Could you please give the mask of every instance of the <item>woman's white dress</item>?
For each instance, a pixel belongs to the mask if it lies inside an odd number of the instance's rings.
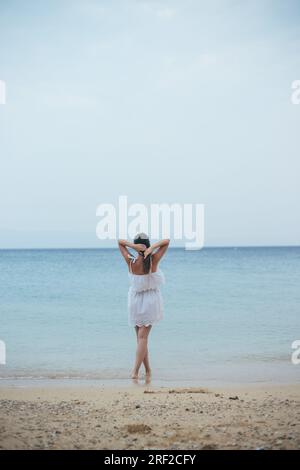
[[[133,273],[131,267],[131,262],[129,275],[130,285],[128,295],[128,324],[131,326],[148,326],[158,322],[163,318],[163,302],[160,287],[165,281],[162,271],[158,269],[156,272],[150,272],[149,274],[139,275]]]

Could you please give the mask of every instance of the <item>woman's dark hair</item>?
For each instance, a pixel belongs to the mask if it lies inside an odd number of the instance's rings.
[[[147,235],[143,233],[139,234],[138,233],[134,239],[134,244],[142,244],[146,246],[148,249],[150,246],[150,241]],[[151,266],[151,255],[148,255],[145,259],[142,251],[138,252],[143,256],[143,270],[145,274],[148,274],[150,272]]]

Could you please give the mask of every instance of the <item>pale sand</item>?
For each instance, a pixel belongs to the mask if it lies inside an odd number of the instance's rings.
[[[282,385],[228,389],[170,388],[157,388],[138,386],[111,389],[94,387],[54,388],[0,388],[0,449],[195,449],[300,449],[300,385]]]

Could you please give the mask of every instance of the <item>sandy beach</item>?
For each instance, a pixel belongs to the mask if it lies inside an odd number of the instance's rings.
[[[233,389],[175,388],[135,385],[125,388],[67,387],[0,388],[0,449],[300,449],[300,385],[237,387]]]

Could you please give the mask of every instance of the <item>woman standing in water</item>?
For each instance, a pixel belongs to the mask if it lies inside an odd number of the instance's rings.
[[[163,315],[163,305],[160,287],[164,280],[164,276],[162,272],[158,267],[160,260],[167,251],[169,244],[169,239],[162,240],[151,245],[148,235],[139,232],[134,239],[133,243],[126,240],[119,240],[119,248],[128,266],[129,272],[130,286],[128,294],[128,324],[135,327],[137,338],[137,345],[135,365],[132,374],[132,379],[138,379],[139,370],[142,363],[144,364],[146,377],[149,381],[151,374],[151,370],[149,361],[148,344],[148,338],[152,325],[162,319]],[[137,253],[136,258],[129,253],[128,248],[134,249]]]

